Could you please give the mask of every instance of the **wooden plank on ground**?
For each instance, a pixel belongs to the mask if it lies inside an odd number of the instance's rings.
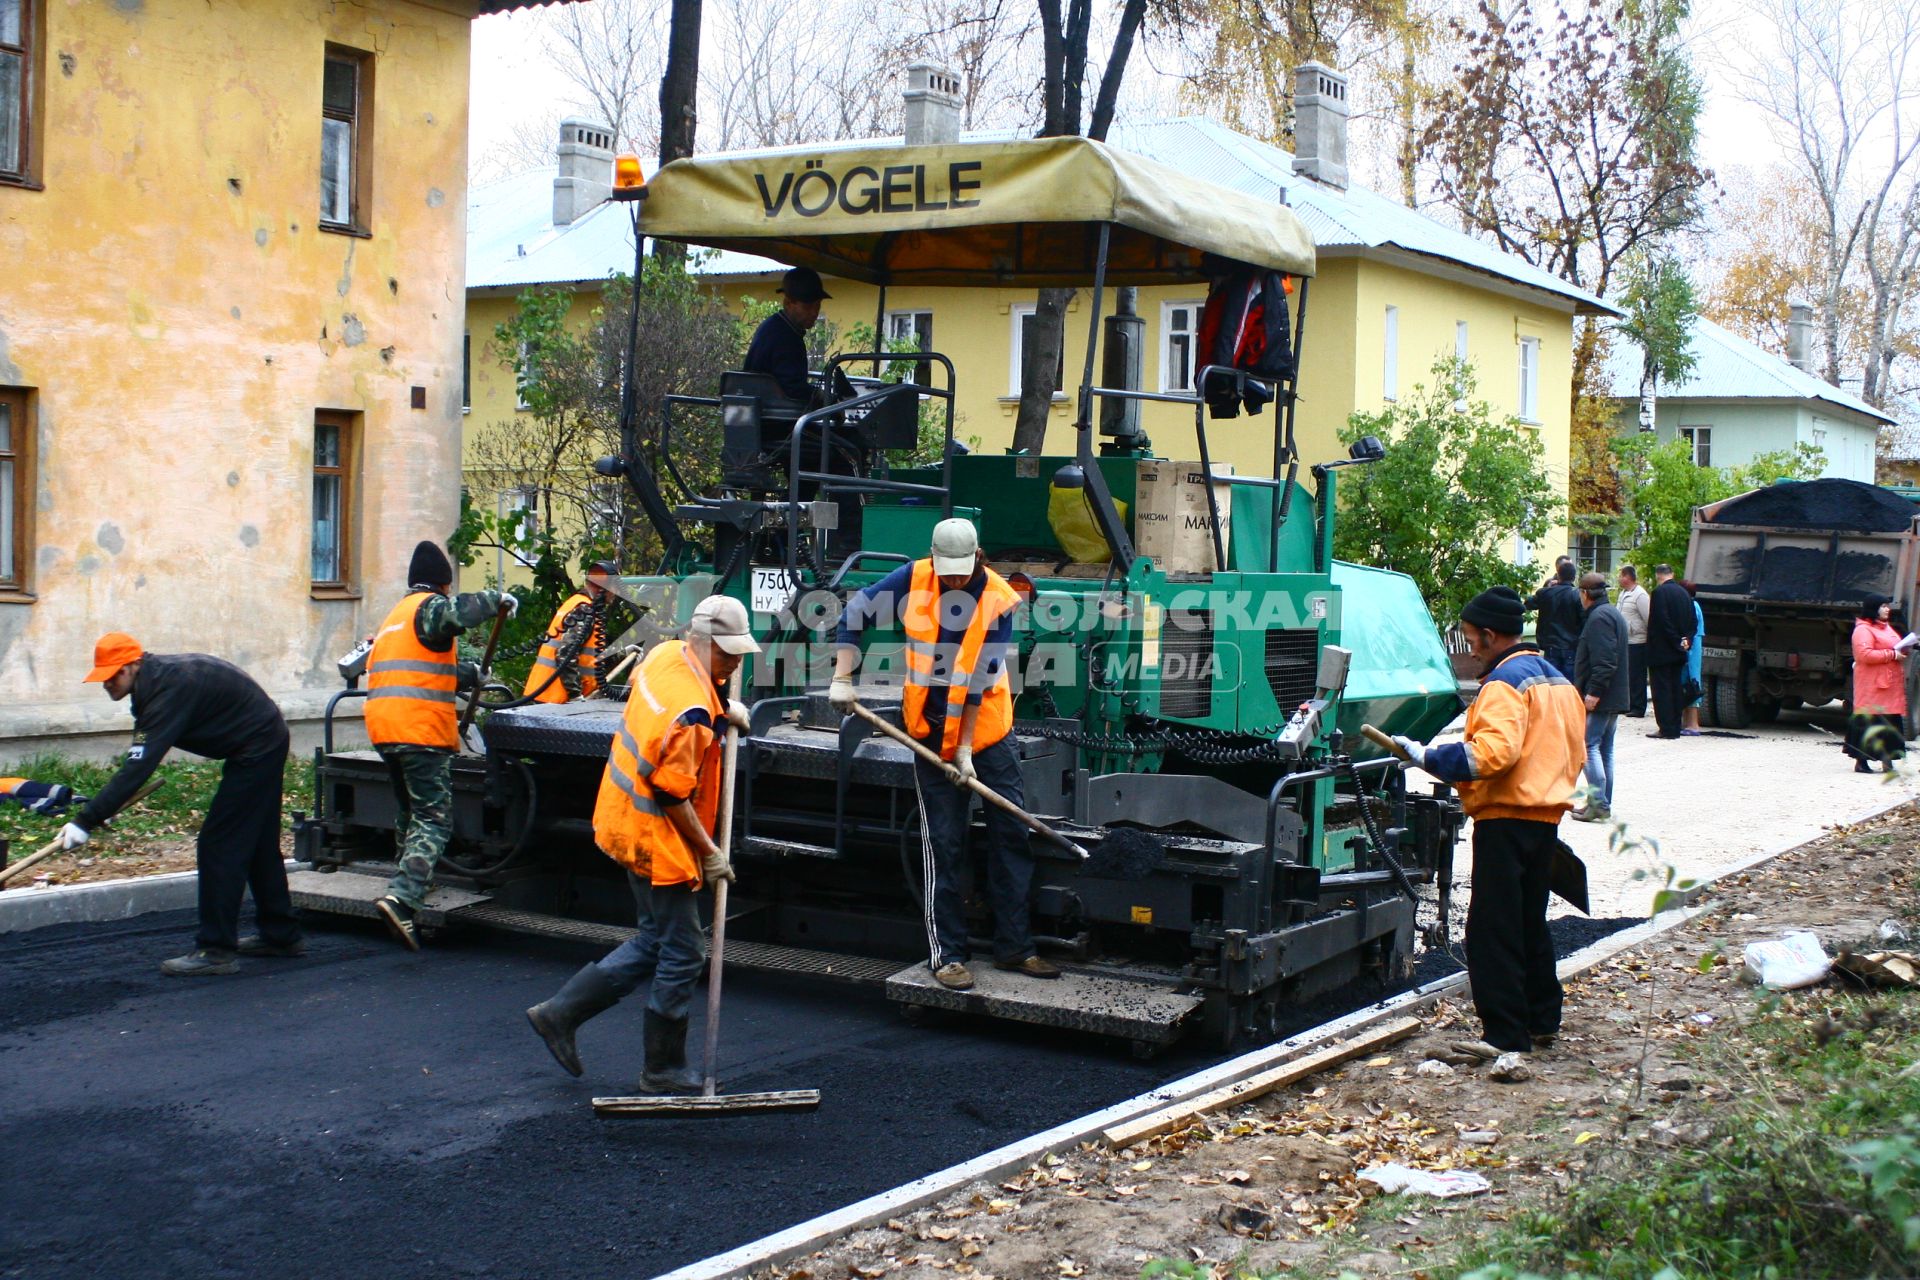
[[[818,1090],[785,1091],[711,1096],[688,1095],[595,1097],[592,1103],[595,1115],[637,1117],[714,1116],[727,1114],[808,1111],[818,1107],[821,1097]]]
[[[1418,1018],[1403,1017],[1384,1023],[1362,1034],[1268,1070],[1107,1129],[1101,1137],[1110,1148],[1118,1149],[1183,1128],[1200,1115],[1260,1096],[1414,1034],[1423,1025]]]

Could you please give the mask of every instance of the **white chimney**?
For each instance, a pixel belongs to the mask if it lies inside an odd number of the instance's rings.
[[[1296,68],[1294,79],[1294,173],[1343,191],[1347,186],[1348,81],[1344,76],[1320,62],[1308,62]]]
[[[904,93],[905,144],[909,146],[948,144],[959,141],[962,100],[960,75],[948,68],[926,63],[914,63],[907,68],[907,87]]]
[[[1789,362],[1804,372],[1813,373],[1813,307],[1808,303],[1790,300],[1787,333],[1787,352]]]
[[[556,152],[557,169],[553,192],[553,225],[558,228],[571,224],[607,198],[612,189],[613,135],[609,126],[578,118],[568,118],[561,121]]]

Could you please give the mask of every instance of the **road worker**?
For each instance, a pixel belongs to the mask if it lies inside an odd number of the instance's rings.
[[[598,562],[591,568],[582,588],[569,596],[555,612],[521,695],[554,705],[590,696],[599,688],[597,674],[600,656],[606,643],[604,605],[609,592],[606,582],[618,575],[617,566],[611,561]]]
[[[395,833],[398,869],[375,907],[395,937],[412,951],[420,949],[416,919],[432,886],[434,872],[452,831],[452,758],[460,750],[457,690],[478,683],[478,668],[457,658],[457,637],[505,609],[509,617],[518,606],[514,596],[493,589],[451,596],[454,571],[443,550],[428,540],[415,547],[408,569],[408,592],[383,620],[368,658],[365,722],[369,739],[386,762],[401,814]]]
[[[621,730],[615,735],[592,817],[596,844],[626,870],[637,907],[637,933],[604,958],[579,970],[554,996],[526,1011],[530,1022],[563,1067],[577,1077],[583,1072],[575,1043],[576,1029],[651,978],[643,1026],[644,1062],[640,1091],[652,1095],[696,1093],[703,1084],[687,1065],[686,1044],[693,987],[705,964],[706,948],[695,895],[711,880],[734,878],[728,854],[713,839],[719,801],[722,739],[728,723],[745,732],[748,710],[722,691],[746,654],[759,652],[745,606],[731,597],[713,596],[696,607],[683,639],[662,642],[642,661],[632,681]]]
[[[915,783],[919,798],[930,966],[938,983],[956,991],[972,987],[964,885],[972,793],[964,785],[975,778],[1017,806],[1024,803],[1018,757],[1012,741],[1012,692],[1006,665],[1018,595],[984,560],[973,524],[955,516],[935,525],[930,556],[898,569],[850,598],[839,628],[830,703],[846,715],[857,700],[852,680],[863,627],[884,619],[897,619],[907,636],[908,679],[901,695],[904,728],[947,762],[944,771],[915,756]],[[1057,978],[1060,970],[1035,954],[1029,923],[1029,895],[1034,866],[1026,828],[998,807],[985,809],[989,839],[987,883],[994,921],[994,967],[1036,978]]]
[[[224,761],[221,777],[196,840],[199,922],[195,951],[163,962],[160,969],[170,976],[216,976],[238,972],[237,955],[298,957],[306,948],[292,902],[281,849],[281,809],[289,733],[278,707],[255,681],[231,663],[205,654],[149,655],[132,636],[114,631],[95,645],[94,664],[82,683],[101,683],[114,702],[131,698],[136,735],[118,772],[62,831],[62,847],[75,850],[135,795],[173,747]],[[243,893],[251,889],[259,933],[237,937]]]

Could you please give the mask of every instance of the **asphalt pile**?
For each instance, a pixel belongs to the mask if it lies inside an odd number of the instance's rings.
[[[641,1060],[639,1001],[608,1011],[580,1033],[587,1079],[565,1077],[525,1026],[522,1009],[551,992],[587,957],[578,949],[514,938],[453,938],[413,956],[369,930],[317,928],[307,959],[251,962],[233,979],[167,980],[155,968],[191,935],[190,912],[0,936],[0,1073],[10,1092],[0,1119],[0,1276],[189,1278],[418,1273],[446,1277],[644,1277],[710,1255],[1182,1076],[1224,1055],[1189,1045],[1142,1063],[1111,1043],[1050,1030],[959,1017],[928,1028],[908,1028],[879,994],[757,974],[730,975],[721,1087],[731,1090],[819,1087],[825,1100],[814,1114],[641,1121],[596,1120],[589,1097],[631,1090]],[[1378,988],[1339,993],[1289,1011],[1294,1031],[1380,998]],[[1562,953],[1629,921],[1555,921]],[[1431,952],[1416,981],[1453,962]]]
[[[1845,532],[1901,532],[1909,529],[1918,510],[1910,500],[1872,485],[1840,478],[1774,484],[1727,502],[1716,514],[1713,523],[1769,526]]]

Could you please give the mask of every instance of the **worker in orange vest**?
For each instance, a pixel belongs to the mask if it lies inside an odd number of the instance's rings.
[[[628,872],[638,914],[637,934],[598,962],[581,968],[554,996],[527,1011],[529,1021],[562,1066],[576,1077],[583,1073],[574,1038],[577,1028],[651,978],[644,1023],[644,1069],[640,1089],[648,1094],[695,1093],[703,1083],[688,1068],[685,1050],[693,986],[704,967],[707,953],[695,895],[708,881],[735,878],[728,855],[713,839],[719,799],[722,737],[728,724],[747,730],[747,708],[721,692],[746,654],[759,652],[745,606],[731,597],[713,596],[696,607],[683,639],[661,642],[641,663],[632,681],[622,727],[614,737],[593,816],[596,844]]]
[[[413,551],[408,570],[409,592],[382,621],[367,661],[368,689],[364,722],[370,739],[387,764],[401,814],[395,833],[398,868],[375,907],[397,939],[413,951],[420,949],[416,923],[452,829],[452,759],[460,747],[456,691],[478,682],[477,667],[458,661],[457,637],[506,608],[510,617],[518,605],[514,596],[492,589],[450,596],[454,573],[447,556],[431,541],[421,541]]]
[[[567,598],[553,616],[521,695],[554,705],[590,696],[599,688],[597,677],[599,658],[606,642],[604,607],[609,591],[605,583],[617,575],[618,568],[612,561],[595,562],[582,587]]]
[[[973,524],[955,516],[935,525],[930,556],[898,569],[850,598],[840,623],[829,701],[847,715],[857,700],[852,678],[864,626],[894,617],[906,634],[908,677],[902,692],[903,727],[947,762],[944,772],[916,755],[913,775],[919,799],[930,967],[940,985],[957,991],[971,988],[964,880],[972,793],[963,784],[974,777],[1016,805],[1023,804],[1019,759],[1010,736],[1013,720],[1011,684],[1005,666],[1018,596],[1008,582],[986,565]],[[989,837],[988,886],[995,926],[995,968],[1038,978],[1058,978],[1059,969],[1035,953],[1030,927],[1029,896],[1034,865],[1026,828],[999,808],[985,809]]]

